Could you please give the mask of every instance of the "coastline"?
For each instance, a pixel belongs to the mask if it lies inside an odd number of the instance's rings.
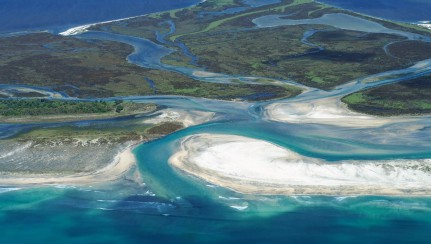
[[[358,12],[354,10],[349,9],[339,6],[326,3],[319,0],[313,0],[314,2],[331,7],[351,12],[361,16],[368,17],[366,18],[378,19],[376,20],[391,22],[401,24],[409,24],[415,26],[419,26],[429,30],[431,30],[431,24],[423,23],[419,23],[422,21],[404,21],[386,18],[372,15],[364,13]]]
[[[69,36],[78,35],[84,33],[88,31],[88,28],[101,24],[105,24],[122,21],[136,18],[141,17],[148,15],[149,14],[143,14],[145,15],[141,15],[129,17],[118,19],[111,20],[93,23],[82,25],[70,28],[57,34],[64,36]]]
[[[388,120],[377,121],[374,117],[362,115],[352,115],[353,112],[349,111],[346,109],[334,104],[334,106],[338,106],[334,111],[324,111],[318,109],[321,104],[307,108],[303,107],[298,109],[310,109],[307,111],[299,111],[304,114],[292,114],[295,116],[286,115],[282,115],[281,119],[274,115],[275,107],[279,105],[285,105],[273,103],[269,109],[265,111],[265,114],[269,114],[270,119],[285,122],[304,123],[315,123],[332,124],[344,126],[368,126],[372,127],[379,126],[392,122],[392,120],[386,121]],[[87,31],[87,29],[94,25],[108,23],[130,19],[140,17],[145,15],[137,16],[114,20],[84,25],[72,28],[64,32],[60,33],[60,35],[75,35]],[[82,175],[61,177],[63,181],[79,182],[81,180],[85,181],[86,177],[93,177],[93,174],[86,174]],[[110,165],[94,174],[106,171],[112,165]],[[51,179],[42,178],[42,182],[43,182]],[[326,109],[332,110],[334,108],[331,107]],[[366,124],[362,122],[366,120]],[[3,183],[1,178],[0,183]],[[121,162],[121,155],[119,160]]]
[[[122,176],[133,168],[136,164],[136,158],[133,152],[134,148],[142,142],[137,142],[126,147],[123,151],[116,155],[116,156],[110,164],[103,168],[94,172],[65,175],[57,175],[47,174],[35,175],[15,174],[5,175],[0,178],[0,185],[19,186],[31,185],[50,184],[59,184],[82,185],[87,185],[96,183],[100,183],[118,180]]]
[[[156,12],[154,13],[150,13],[134,16],[123,18],[110,20],[99,22],[92,23],[76,26],[68,29],[57,34],[64,36],[69,36],[78,35],[87,32],[89,28],[97,25],[104,24],[112,23],[142,17],[144,17],[153,14],[158,13],[160,12]],[[201,1],[195,4],[191,5],[187,7],[179,8],[182,9],[198,5],[203,3],[207,1],[208,0],[201,0]],[[176,10],[177,9],[173,9],[169,11]]]
[[[124,18],[116,19],[92,23],[72,27],[57,34],[64,36],[69,36],[78,35],[87,32],[89,28],[97,25],[110,23],[122,21],[136,18],[143,17],[153,14],[162,13],[166,11],[159,12],[151,13],[146,14],[133,16]],[[427,23],[411,22],[407,22],[389,19],[358,12],[338,6],[325,3],[317,0],[312,1],[325,6],[332,7],[351,12],[364,17],[376,19],[382,21],[386,21],[395,23],[406,24],[410,24],[413,26],[424,28],[424,31],[431,30],[431,24]],[[202,0],[195,4],[191,5],[187,7],[179,8],[183,9],[199,5],[207,1],[208,0]],[[178,9],[172,9],[173,11]]]
[[[118,180],[120,178],[135,167],[137,162],[132,150],[145,141],[142,136],[141,139],[129,142],[114,158],[111,162],[102,168],[83,173],[51,173],[32,174],[30,173],[8,173],[0,174],[0,185],[29,185],[52,184],[88,185],[89,184],[100,183]],[[182,124],[183,128],[208,122],[215,118],[215,113],[192,110],[174,109],[164,109],[159,111],[159,113],[153,117],[143,119],[140,123],[147,124],[152,124],[156,127],[168,123],[177,123]],[[166,135],[164,133],[159,135],[160,136]]]
[[[212,184],[224,187],[243,194],[282,195],[374,195],[397,196],[431,196],[431,184],[430,159],[418,160],[366,161],[362,162],[346,161],[331,163],[319,159],[306,157],[289,150],[264,141],[239,136],[212,134],[201,134],[187,137],[182,140],[180,148],[169,160],[169,164],[174,168]]]

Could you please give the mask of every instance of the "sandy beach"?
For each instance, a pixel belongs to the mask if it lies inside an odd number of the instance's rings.
[[[116,180],[129,171],[136,163],[136,158],[132,152],[133,146],[130,146],[116,156],[112,163],[101,169],[92,173],[88,173],[69,175],[58,175],[42,174],[17,175],[13,174],[7,175],[2,175],[0,182],[1,185],[25,185],[48,184],[61,184],[82,185],[86,185],[94,183],[107,182]]]
[[[293,123],[310,123],[332,125],[343,127],[354,127],[358,128],[377,127],[392,123],[401,122],[413,121],[415,118],[399,117],[382,117],[367,115],[355,112],[349,110],[346,105],[341,102],[336,96],[332,98],[320,99],[311,101],[288,103],[273,103],[265,108],[265,117],[273,121]]]
[[[82,25],[70,28],[64,31],[59,33],[59,35],[65,36],[69,36],[78,35],[87,32],[89,28],[93,27],[93,26],[106,24],[123,21],[132,19],[145,16],[147,15],[137,15],[139,16],[135,16],[124,18],[123,18],[112,20],[105,21],[94,23]]]
[[[306,157],[292,151],[264,141],[233,135],[201,134],[187,137],[182,141],[179,149],[169,160],[170,165],[182,171],[216,185],[228,188],[238,192],[249,194],[322,195],[431,195],[431,160],[398,160],[329,162],[319,159]]]

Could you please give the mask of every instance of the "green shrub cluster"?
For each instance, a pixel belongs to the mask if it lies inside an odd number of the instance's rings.
[[[47,115],[70,114],[97,113],[104,113],[111,112],[115,108],[114,103],[110,102],[100,101],[91,102],[71,101],[48,100],[46,99],[33,99],[29,100],[0,100],[0,115],[5,116],[28,116]]]

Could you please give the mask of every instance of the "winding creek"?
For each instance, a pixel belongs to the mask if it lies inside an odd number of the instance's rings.
[[[431,73],[431,60],[425,60],[407,69],[390,71],[361,78],[330,91],[307,88],[304,93],[294,98],[256,103],[219,101],[187,97],[125,97],[121,99],[139,102],[152,102],[174,109],[212,112],[217,113],[213,120],[204,124],[190,127],[154,141],[140,145],[133,151],[137,157],[139,171],[145,184],[137,186],[124,182],[84,187],[63,186],[19,189],[12,187],[0,188],[0,208],[10,207],[12,211],[0,213],[0,219],[16,218],[19,214],[12,206],[31,208],[28,222],[35,222],[41,217],[46,223],[34,228],[42,234],[48,232],[49,223],[59,223],[54,229],[60,231],[70,228],[80,233],[94,225],[107,227],[111,232],[94,232],[99,240],[115,240],[115,234],[136,242],[135,235],[154,241],[163,236],[169,240],[188,241],[186,234],[191,229],[202,231],[193,235],[194,240],[208,241],[245,240],[249,232],[254,231],[255,240],[263,240],[267,234],[274,240],[280,241],[285,235],[294,236],[297,230],[320,235],[319,242],[340,240],[347,235],[344,231],[334,234],[329,233],[333,227],[353,228],[361,238],[359,242],[370,240],[382,229],[393,230],[392,236],[385,240],[423,240],[429,236],[431,207],[431,199],[427,197],[361,196],[349,194],[345,196],[329,196],[307,195],[291,196],[242,194],[207,182],[175,169],[168,163],[169,159],[179,148],[183,139],[189,136],[201,134],[213,134],[234,135],[266,141],[315,160],[320,164],[334,165],[343,162],[401,162],[407,160],[429,164],[427,160],[431,158],[431,116],[379,118],[352,113],[345,108],[339,99],[347,94],[368,88],[418,77]],[[127,57],[130,62],[143,67],[175,71],[205,82],[229,82],[233,78],[252,83],[256,77],[234,77],[224,74],[205,73],[203,69],[199,70],[163,64],[159,61],[173,50],[145,39],[102,32],[85,32],[77,38],[111,40],[132,45],[136,50]],[[253,20],[259,28],[282,25],[322,23],[338,28],[345,28],[336,23],[346,23],[359,31],[399,34],[411,39],[430,41],[426,38],[413,34],[385,29],[375,23],[343,15],[323,17],[314,21],[302,21],[281,19],[277,16],[267,16]],[[28,125],[1,125],[0,137],[5,138],[31,128],[48,126],[45,124]],[[67,222],[77,211],[86,224],[70,227]],[[306,40],[315,33],[310,29],[304,35],[303,43],[314,46]],[[351,171],[359,170],[361,164],[352,164]],[[89,121],[90,124],[109,123],[113,121]],[[133,223],[124,228],[116,221]],[[158,41],[163,43],[165,35],[158,33]],[[172,34],[175,30],[174,24],[169,22]],[[27,204],[32,199],[44,199]],[[161,235],[149,235],[158,230]],[[308,241],[318,241],[310,235]],[[50,214],[41,216],[37,211]],[[294,81],[281,81],[297,85]],[[44,89],[44,94],[51,91]]]

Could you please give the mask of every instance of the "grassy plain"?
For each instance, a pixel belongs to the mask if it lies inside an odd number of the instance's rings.
[[[58,100],[33,99],[27,100],[15,100],[0,100],[0,122],[7,123],[21,123],[40,122],[73,121],[86,120],[103,119],[128,116],[132,115],[148,113],[156,111],[158,105],[152,104],[124,102],[120,101],[112,102],[99,101],[95,102],[70,101]]]
[[[130,141],[144,141],[153,139],[173,132],[183,128],[181,124],[173,122],[168,122],[154,125],[149,124],[137,123],[120,126],[90,127],[82,127],[66,126],[36,129],[20,134],[12,139],[21,142],[26,142],[30,141],[36,144],[47,145],[51,143],[60,142],[64,144],[73,144],[92,143],[105,144],[122,143]]]

